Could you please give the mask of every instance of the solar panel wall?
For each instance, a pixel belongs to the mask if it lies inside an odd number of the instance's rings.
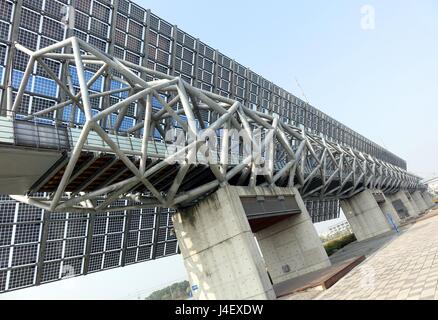
[[[8,291],[29,286],[42,284],[66,278],[100,271],[173,255],[178,252],[177,242],[173,229],[171,214],[171,210],[162,208],[130,210],[122,209],[127,205],[126,201],[120,201],[114,206],[120,206],[120,211],[113,211],[109,213],[89,214],[62,213],[48,212],[29,205],[18,203],[6,196],[0,196],[0,292]]]

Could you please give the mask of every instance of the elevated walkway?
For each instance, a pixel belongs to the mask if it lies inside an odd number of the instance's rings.
[[[15,120],[7,117],[0,117],[0,149],[2,154],[0,158],[0,193],[7,194],[20,194],[56,191],[69,161],[73,147],[77,144],[83,129],[79,127],[73,128],[65,126],[58,126],[41,123]],[[122,181],[133,176],[130,171],[102,138],[94,132],[90,132],[87,138],[69,183],[64,191],[75,193],[92,191],[104,186]],[[137,137],[108,134],[112,141],[138,166],[142,152],[142,139]],[[148,165],[157,164],[184,147],[152,140],[147,145]],[[182,191],[185,184],[192,186],[198,181],[206,182],[214,178],[211,173],[207,173],[207,161],[202,152],[198,152],[196,161],[200,165],[190,168],[181,186]],[[179,164],[174,164],[171,169],[167,168],[156,172],[148,179],[161,191],[171,186],[179,168]],[[242,158],[233,153],[229,159],[229,164],[231,168],[241,162]],[[210,154],[209,157],[218,159],[218,155]],[[144,187],[139,187],[138,192],[145,191]]]

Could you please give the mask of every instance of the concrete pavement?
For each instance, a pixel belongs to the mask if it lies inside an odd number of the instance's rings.
[[[380,249],[369,257],[360,265],[329,289],[317,295],[314,299],[338,299],[342,300],[359,299],[392,299],[396,300],[425,299],[438,299],[438,208],[420,219],[397,237],[392,239]]]

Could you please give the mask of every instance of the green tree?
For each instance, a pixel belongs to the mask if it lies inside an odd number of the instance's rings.
[[[328,256],[332,255],[334,253],[348,244],[357,240],[354,234],[348,234],[350,235],[343,236],[337,239],[329,241],[323,244]]]
[[[146,296],[146,300],[184,300],[188,298],[189,297],[190,289],[190,285],[188,281],[185,281],[181,282],[175,283],[164,288],[153,292],[147,297]]]

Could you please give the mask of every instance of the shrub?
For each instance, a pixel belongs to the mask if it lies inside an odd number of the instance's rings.
[[[334,240],[329,241],[324,244],[324,247],[329,257],[331,255],[348,244],[357,240],[354,234],[350,234],[345,236],[344,236]]]

